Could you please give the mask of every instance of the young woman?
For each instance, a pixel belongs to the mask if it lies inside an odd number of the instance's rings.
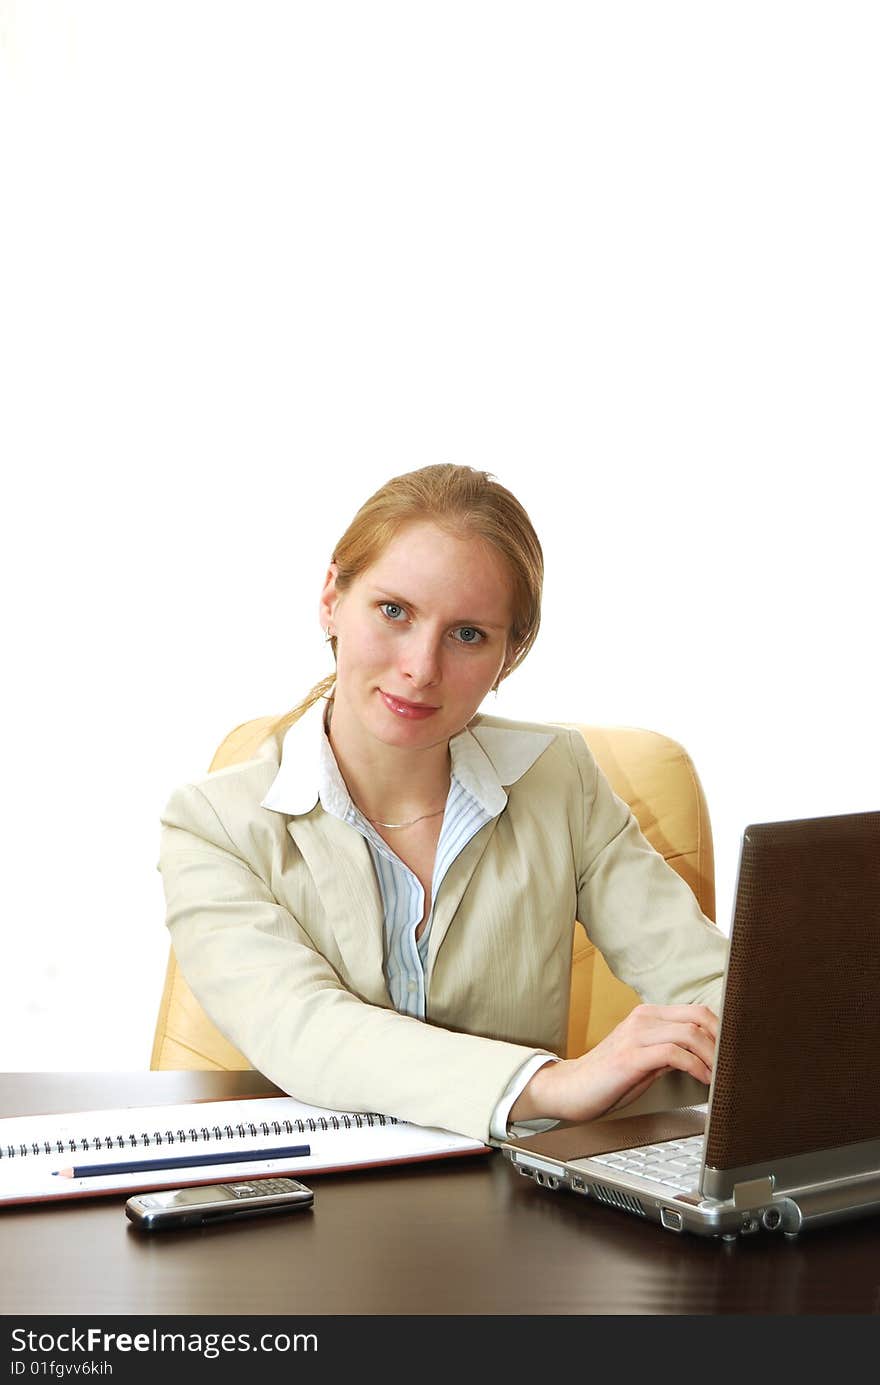
[[[255,758],[178,789],[163,814],[160,866],[167,896],[167,921],[180,968],[209,1017],[258,1070],[301,1100],[336,1109],[379,1111],[484,1139],[503,1139],[513,1121],[591,1118],[632,1101],[665,1072],[710,1081],[727,939],[700,911],[690,889],[646,840],[628,807],[614,795],[578,731],[480,714],[483,699],[524,660],[538,633],[543,567],[540,543],[521,504],[486,472],[438,464],[393,479],[364,504],[337,545],[320,595],[320,615],[337,669],[276,725]],[[588,1055],[564,1061],[574,920],[579,919],[614,971],[646,1000]]]

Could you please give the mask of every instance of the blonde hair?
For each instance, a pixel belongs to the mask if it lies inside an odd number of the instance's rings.
[[[456,537],[468,536],[481,539],[492,546],[504,560],[512,582],[512,621],[508,635],[505,662],[493,690],[522,663],[538,635],[543,581],[543,553],[532,523],[520,502],[489,473],[466,466],[448,463],[432,465],[392,478],[362,505],[335,547],[332,560],[337,565],[336,590],[343,594],[380,556],[406,524],[428,520]],[[336,676],[332,673],[313,686],[304,700],[272,724],[269,735],[281,734],[332,688]],[[336,659],[336,636],[329,641]]]

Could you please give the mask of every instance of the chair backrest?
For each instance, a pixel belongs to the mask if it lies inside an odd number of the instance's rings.
[[[646,837],[690,886],[703,913],[714,921],[715,908],[713,847],[710,822],[703,790],[692,762],[682,746],[657,732],[632,728],[605,728],[577,725],[615,792],[630,805]],[[152,1069],[248,1069],[252,1065],[221,1035],[202,1010],[177,967],[172,948],[155,1032],[151,1063]],[[590,943],[579,921],[574,930],[571,999],[566,1057],[577,1056],[595,1046],[638,1002],[639,996],[612,974],[599,951]],[[211,771],[251,758],[276,718],[264,717],[240,725],[227,736],[218,749],[210,766]]]

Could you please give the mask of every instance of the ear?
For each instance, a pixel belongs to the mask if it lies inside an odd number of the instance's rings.
[[[329,568],[322,589],[319,604],[319,622],[326,632],[331,624],[339,598],[339,594],[336,589],[337,564],[333,561]]]

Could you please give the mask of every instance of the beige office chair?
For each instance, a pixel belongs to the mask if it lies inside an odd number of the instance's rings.
[[[704,914],[715,921],[714,860],[710,822],[702,788],[690,758],[680,745],[661,734],[641,729],[578,727],[615,792],[630,805],[646,837],[691,887]],[[157,1022],[151,1061],[152,1069],[249,1069],[252,1065],[221,1035],[206,1016],[178,970],[172,948]],[[637,994],[615,978],[579,923],[575,923],[567,1058],[591,1050],[639,1001]],[[239,726],[220,744],[209,769],[214,770],[250,759],[275,719],[266,716]]]

